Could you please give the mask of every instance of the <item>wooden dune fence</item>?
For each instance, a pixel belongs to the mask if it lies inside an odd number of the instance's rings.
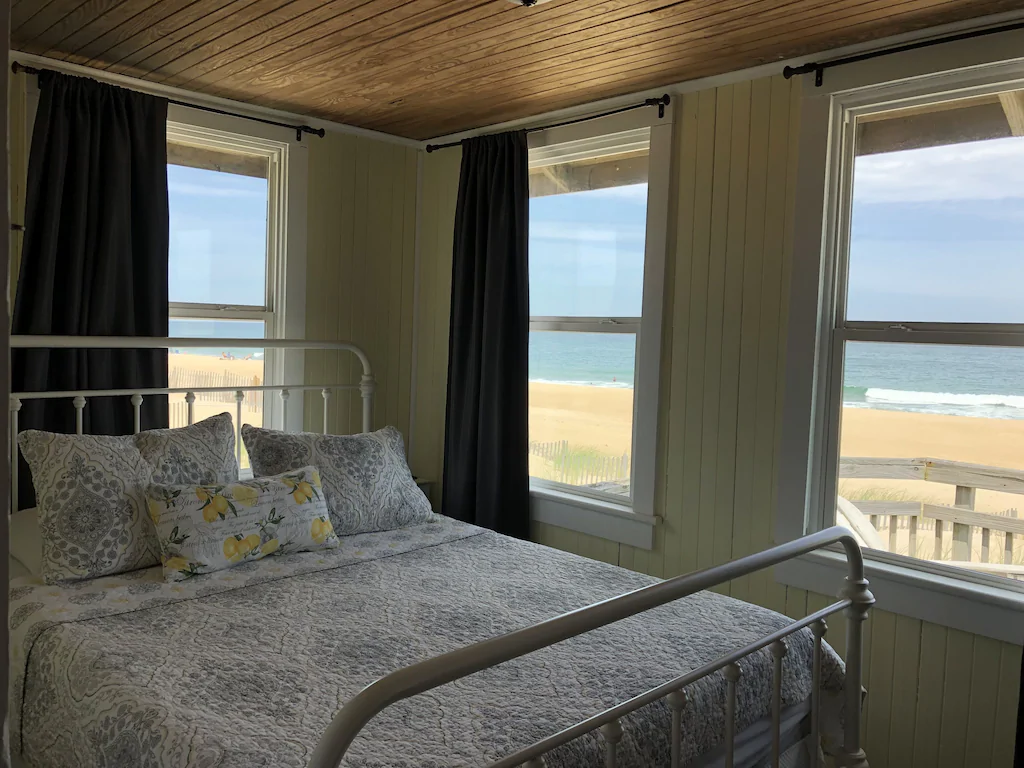
[[[543,442],[530,441],[529,454],[551,462],[554,477],[546,478],[573,485],[590,485],[606,482],[615,482],[628,481],[630,476],[630,457],[628,453],[617,456],[606,456],[581,452],[572,448],[567,440]]]
[[[1024,579],[1024,565],[1018,545],[1024,542],[1024,519],[1019,519],[1017,506],[998,513],[976,511],[976,490],[994,491],[1024,496],[1024,471],[932,458],[900,458],[842,457],[840,461],[839,477],[853,479],[899,479],[922,480],[954,487],[954,503],[950,505],[925,503],[918,501],[855,500],[846,505],[865,518],[881,537],[882,544],[888,551],[940,562],[951,562],[971,569],[1017,579]]]

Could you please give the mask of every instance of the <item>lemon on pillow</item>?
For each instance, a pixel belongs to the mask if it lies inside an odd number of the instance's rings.
[[[179,581],[273,555],[332,548],[338,545],[324,497],[319,474],[314,467],[309,466],[271,477],[214,485],[151,485],[147,492],[149,517],[153,524],[160,547],[165,581]]]

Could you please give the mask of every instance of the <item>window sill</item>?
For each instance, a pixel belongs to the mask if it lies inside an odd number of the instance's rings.
[[[653,548],[653,532],[659,518],[637,513],[628,505],[581,496],[554,489],[531,486],[530,493],[531,520],[560,527],[643,549],[649,550]]]
[[[944,575],[929,573],[912,568],[866,559],[866,574],[879,609],[1010,643],[1024,644],[1024,592],[966,581]],[[834,585],[838,591],[847,572],[846,559],[841,553],[820,550],[774,567],[775,578],[779,583],[820,593],[823,585]]]

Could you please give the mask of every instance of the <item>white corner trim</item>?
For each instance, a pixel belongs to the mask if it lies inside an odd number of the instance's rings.
[[[837,58],[961,32],[972,29],[1019,21],[1024,17],[1020,11],[1010,11],[855,44],[726,73],[684,81],[531,116],[436,137],[416,143],[423,150],[427,145],[455,142],[478,135],[531,127],[571,119],[615,109],[668,93],[673,96],[778,74],[787,66],[796,66],[809,62]]]
[[[190,102],[195,104],[230,110],[241,115],[248,115],[292,123],[308,124],[312,127],[415,148],[422,148],[422,142],[390,134],[268,107],[264,107],[236,100],[214,96],[149,81],[20,51],[10,50],[9,63],[15,61],[32,66],[90,78],[142,92]],[[318,137],[308,137],[307,140],[314,140]]]
[[[1002,641],[1024,646],[1024,593],[877,561],[866,558],[866,574],[879,609]],[[818,551],[775,566],[774,573],[776,581],[782,584],[820,593],[822,584],[839,584],[848,571],[844,555],[829,551]]]
[[[658,521],[657,517],[634,512],[629,506],[553,489],[530,486],[530,511],[532,520],[648,550],[653,549],[653,530]]]

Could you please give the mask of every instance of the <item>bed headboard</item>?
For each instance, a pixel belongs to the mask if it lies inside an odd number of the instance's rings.
[[[33,335],[15,335],[10,338],[11,349],[167,349],[252,348],[294,350],[337,350],[350,352],[358,358],[362,368],[359,384],[341,384],[329,382],[321,384],[290,383],[272,384],[254,384],[234,383],[223,386],[195,386],[154,388],[64,391],[13,392],[10,397],[10,457],[14,462],[18,455],[19,411],[27,400],[64,399],[75,409],[77,433],[83,435],[84,411],[89,399],[100,397],[128,397],[134,408],[134,428],[136,433],[141,430],[141,409],[146,396],[184,394],[185,422],[192,425],[196,399],[210,395],[234,393],[236,459],[241,460],[241,426],[243,406],[247,396],[257,393],[275,392],[279,395],[282,424],[287,424],[288,403],[292,392],[320,391],[323,398],[323,432],[327,434],[330,397],[334,391],[359,390],[362,400],[362,432],[373,430],[372,418],[375,383],[368,356],[359,346],[348,342],[316,341],[285,339],[257,339],[51,336]],[[18,473],[12,471],[11,488],[12,509],[17,509],[18,491]]]

